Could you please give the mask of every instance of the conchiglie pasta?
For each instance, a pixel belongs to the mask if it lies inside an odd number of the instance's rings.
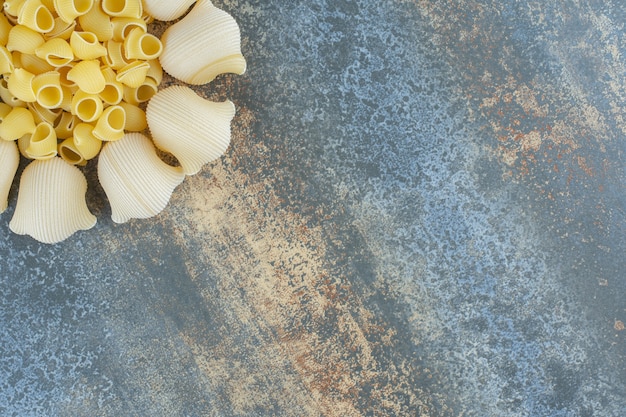
[[[94,94],[89,94],[79,89],[72,98],[71,107],[71,112],[84,122],[92,122],[97,120],[101,115],[103,111],[103,104],[99,96]]]
[[[110,16],[121,17],[141,18],[143,14],[142,1],[124,0],[102,0],[101,6],[104,12]]]
[[[134,132],[138,132],[142,131],[147,128],[147,123],[145,111],[138,106],[129,103],[125,101],[121,101],[119,105],[124,108],[126,116],[126,123],[124,127],[124,131]]]
[[[122,101],[123,97],[124,88],[122,84],[116,80],[116,74],[114,70],[109,67],[102,69],[105,80],[105,87],[102,92],[98,93],[103,102],[107,105],[114,105],[119,103]]]
[[[25,0],[19,11],[17,18],[17,23],[23,25],[40,33],[46,33],[51,31],[54,27],[54,17],[49,9],[44,6],[40,0]]]
[[[74,59],[74,54],[70,45],[66,40],[59,38],[54,38],[47,41],[42,45],[38,47],[35,51],[36,56],[44,60],[49,64],[55,67],[62,67],[71,63]]]
[[[159,39],[153,35],[147,33],[143,30],[139,28],[134,28],[124,40],[124,45],[125,57],[130,60],[134,59],[141,60],[152,60],[158,58],[162,51],[162,45]]]
[[[197,173],[203,165],[220,157],[226,150],[230,142],[230,123],[235,113],[235,108],[232,102],[228,101],[219,103],[207,100],[197,95],[190,87],[172,86],[159,91],[148,103],[146,112],[149,128],[156,146],[161,149],[174,155],[178,160],[186,174],[191,175]]]
[[[12,27],[12,25],[4,14],[0,13],[0,45],[5,46],[7,45],[9,33]]]
[[[80,90],[90,94],[98,94],[105,88],[105,80],[101,70],[99,61],[95,60],[83,60],[75,64],[72,69],[67,72],[67,79],[74,82]]]
[[[3,5],[5,13],[6,13],[11,16],[17,18],[19,11],[23,5],[25,1],[26,0],[5,0],[1,3],[5,3]]]
[[[143,83],[139,86],[135,88],[128,87],[124,87],[124,101],[136,105],[147,102],[157,93],[158,89],[156,82],[152,79],[146,78]]]
[[[60,107],[63,101],[63,91],[60,82],[60,76],[58,72],[54,71],[51,71],[35,76],[32,81],[32,85],[36,98],[36,102],[43,107],[50,109],[54,109]]]
[[[129,64],[119,69],[117,73],[116,80],[127,86],[132,88],[136,88],[140,86],[145,80],[150,66],[147,62],[143,61],[134,61]]]
[[[53,125],[56,133],[57,137],[64,139],[70,137],[74,132],[75,127],[78,123],[77,116],[74,115],[67,111],[62,111],[59,115],[55,120]]]
[[[20,62],[19,64],[21,68],[26,70],[36,75],[46,72],[54,70],[54,67],[44,60],[40,58],[35,55],[27,54],[20,54]]]
[[[14,214],[9,224],[9,228],[15,233],[22,235],[26,234],[43,243],[56,243],[66,239],[77,231],[89,229],[95,225],[96,219],[88,210],[85,199],[87,187],[86,179],[79,169],[67,163],[60,158],[52,158],[44,161],[33,161],[24,169],[19,186],[17,202]]]
[[[12,95],[25,102],[34,102],[36,99],[32,85],[32,81],[35,76],[36,75],[22,68],[16,68],[14,72],[9,77],[7,84],[7,86]]]
[[[3,167],[0,171],[0,213],[5,211],[8,205],[8,197],[13,180],[19,165],[19,152],[15,142],[1,141],[0,139],[0,167]]]
[[[73,141],[77,149],[83,157],[87,160],[94,158],[100,151],[102,146],[102,141],[96,137],[93,133],[94,126],[86,123],[80,123],[74,128],[73,137]]]
[[[147,30],[147,26],[146,22],[142,19],[138,18],[120,17],[115,18],[111,19],[111,24],[113,33],[112,35],[112,39],[119,42],[123,42],[131,30],[138,28],[142,29],[145,33]]]
[[[94,2],[93,0],[54,0],[54,7],[60,18],[67,22],[70,22],[82,15],[87,14],[92,7]]]
[[[54,22],[54,26],[52,30],[44,35],[45,39],[50,39],[57,38],[66,40],[70,40],[69,39],[76,26],[76,21],[72,20],[71,22],[67,22],[60,17],[55,17]]]
[[[33,132],[30,136],[25,152],[28,157],[34,159],[49,159],[57,155],[57,139],[56,134],[52,126],[45,122],[43,122],[38,124]]]
[[[124,67],[131,62],[125,59],[123,48],[123,44],[124,43],[112,40],[106,41],[107,54],[102,59],[104,64],[116,70],[118,70]]]
[[[105,56],[107,53],[107,49],[99,41],[94,33],[82,31],[82,32],[75,31],[71,34],[70,41],[70,45],[75,57],[81,60],[93,60]]]
[[[227,13],[213,6],[209,0],[198,0],[193,9],[182,19],[168,28],[164,33],[161,39],[164,46],[160,59],[161,64],[164,70],[176,78],[190,84],[205,84],[211,81],[218,75],[224,73],[232,73],[241,74],[245,72],[246,66],[246,61],[241,53],[239,28],[235,20]]]
[[[82,30],[94,33],[94,34],[101,43],[107,41],[113,37],[113,29],[110,16],[103,12],[101,7],[101,3],[98,1],[93,6],[88,13],[79,17],[78,20]]]
[[[21,100],[16,97],[9,91],[8,86],[8,82],[6,76],[9,74],[6,74],[0,78],[0,99],[5,103],[9,104],[13,107],[26,107],[27,103]]]
[[[92,132],[94,136],[102,141],[118,141],[124,134],[124,129],[126,121],[126,116],[124,108],[117,105],[107,107],[103,110],[102,114],[97,121],[95,126]]]
[[[9,33],[6,47],[10,51],[18,51],[27,54],[35,54],[36,49],[40,46],[44,44],[45,40],[43,35],[23,25],[17,25],[12,27]]]
[[[58,146],[57,152],[60,157],[68,163],[72,165],[85,165],[87,161],[82,155],[79,150],[74,143],[73,136],[62,141]]]
[[[0,74],[9,74],[14,71],[15,68],[12,55],[5,46],[0,46]]]
[[[54,124],[57,119],[61,114],[62,110],[57,108],[52,109],[43,107],[39,103],[36,102],[32,103],[28,103],[27,107],[32,114],[35,122],[37,124],[45,121],[50,124]]]

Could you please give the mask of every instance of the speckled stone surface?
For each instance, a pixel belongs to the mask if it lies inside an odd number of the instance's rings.
[[[197,92],[216,100],[231,98],[237,105],[232,144],[225,157],[180,184],[165,211],[155,218],[114,225],[93,164],[87,166],[89,208],[99,217],[97,226],[56,245],[43,245],[8,231],[18,188],[12,190],[9,208],[0,218],[0,416],[571,416],[617,417],[626,415],[626,163],[625,4],[619,0],[546,2],[505,0],[413,1],[274,1],[215,0],[215,4],[231,13],[240,23],[248,70],[244,76],[225,76]]]

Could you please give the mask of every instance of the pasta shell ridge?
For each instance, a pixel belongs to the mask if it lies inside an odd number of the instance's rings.
[[[106,143],[99,156],[98,165],[98,174],[99,180],[108,198],[112,211],[112,220],[117,223],[123,223],[133,218],[148,218],[156,215],[162,211],[166,206],[174,189],[182,182],[185,176],[180,169],[168,165],[157,156],[155,148],[147,137],[139,133],[127,133],[120,141]]]
[[[20,156],[17,144],[13,141],[8,141],[0,140],[0,166],[3,170],[0,170],[0,213],[4,212],[8,205],[8,197],[13,180],[19,164]]]
[[[67,163],[60,158],[56,157],[46,160],[37,160],[30,163],[24,170],[21,177],[15,211],[8,227],[16,234],[28,235],[43,243],[56,243],[66,239],[77,231],[91,229],[96,223],[96,217],[92,215],[86,205],[85,196],[87,188],[87,182],[83,174],[75,167]]]
[[[196,0],[172,0],[168,1],[156,0],[143,0],[145,11],[148,15],[158,20],[165,21],[169,21],[174,20],[182,16]]]

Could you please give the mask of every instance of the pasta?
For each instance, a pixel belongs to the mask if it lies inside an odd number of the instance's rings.
[[[77,123],[77,117],[69,112],[63,110],[55,120],[53,124],[54,129],[56,134],[58,138],[64,139],[72,136],[74,130]]]
[[[99,43],[97,36],[91,32],[82,32],[74,31],[70,37],[70,46],[76,58],[83,60],[93,60],[106,55],[107,51],[106,47]]]
[[[116,80],[116,74],[114,70],[107,67],[102,70],[105,80],[105,86],[103,90],[99,94],[99,95],[103,102],[108,105],[114,105],[118,104],[122,101],[123,97],[124,88],[122,84]]]
[[[17,51],[27,54],[34,54],[37,48],[46,42],[43,35],[23,25],[16,25],[11,28],[9,32],[6,47],[10,52]]]
[[[134,218],[145,218],[153,216],[161,212],[165,207],[173,191],[183,180],[185,176],[181,169],[167,165],[157,156],[155,148],[147,137],[139,133],[128,133],[119,141],[106,143],[99,156],[98,171],[99,180],[108,198],[112,211],[112,220],[117,223],[122,223]]]
[[[124,128],[126,121],[126,115],[123,107],[115,105],[107,107],[97,121],[92,133],[97,138],[102,141],[118,141],[124,134]]]
[[[40,58],[45,60],[49,64],[54,67],[62,67],[71,63],[74,59],[74,53],[71,46],[66,40],[59,38],[52,38],[40,46],[35,50],[35,55]]]
[[[75,64],[67,73],[67,80],[75,82],[80,91],[91,94],[98,94],[105,88],[105,79],[100,68],[100,63],[96,60],[84,60]]]
[[[113,28],[111,22],[111,17],[105,13],[100,6],[100,2],[98,0],[86,14],[79,16],[78,21],[82,29],[82,30],[90,32],[94,34],[101,43],[109,40],[113,37]]]
[[[155,81],[151,79],[146,77],[142,84],[135,88],[128,87],[124,87],[124,101],[135,105],[140,104],[146,102],[151,99],[158,90],[158,86]]]
[[[54,8],[58,14],[60,18],[66,22],[70,22],[82,15],[86,14],[92,7],[94,2],[93,0],[54,0]]]
[[[230,122],[235,113],[235,108],[232,102],[228,101],[220,103],[208,101],[199,96],[189,87],[173,86],[161,90],[149,101],[146,112],[148,125],[154,142],[157,147],[172,154],[177,158],[186,174],[191,175],[197,173],[203,165],[221,156],[228,147],[230,140]]]
[[[52,66],[44,60],[40,58],[35,55],[25,54],[20,54],[19,59],[19,66],[24,69],[36,75],[46,72],[55,70],[53,66]]]
[[[142,1],[122,0],[102,0],[101,6],[104,12],[110,16],[120,17],[141,18],[143,14]]]
[[[87,161],[95,157],[99,153],[102,146],[102,141],[93,135],[93,127],[91,124],[83,123],[79,123],[74,129],[73,141],[78,151]]]
[[[58,146],[58,155],[64,160],[68,163],[74,165],[85,165],[87,161],[82,155],[76,146],[74,142],[74,138],[70,137],[62,141]]]
[[[4,212],[8,205],[8,197],[13,180],[19,164],[19,152],[15,142],[4,141],[0,140],[0,167],[3,167],[0,171],[0,213]]]
[[[63,92],[60,83],[60,76],[58,72],[54,71],[50,71],[36,76],[32,79],[32,87],[34,91],[37,103],[43,107],[50,109],[58,108],[63,103]]]
[[[36,102],[32,103],[28,103],[27,107],[30,111],[33,116],[35,124],[37,124],[45,121],[50,124],[53,125],[61,113],[62,109],[54,109],[46,108],[42,106]]]
[[[141,28],[145,33],[147,30],[147,26],[146,22],[142,19],[138,18],[120,17],[115,18],[111,19],[112,35],[112,39],[118,42],[123,42],[126,37],[130,31],[136,28]]]
[[[130,31],[123,44],[126,59],[147,60],[152,60],[158,58],[162,51],[162,45],[158,38],[153,35],[146,33],[142,28],[135,28]]]
[[[140,86],[145,81],[146,75],[151,67],[146,61],[139,61],[134,61],[123,67],[119,69],[117,73],[116,80],[127,86],[132,88],[136,88]]]
[[[92,122],[97,120],[101,115],[103,111],[103,103],[98,95],[87,93],[79,89],[76,94],[72,97],[71,106],[71,113],[75,115],[84,122]]]
[[[0,123],[0,138],[8,141],[12,141],[31,133],[35,130],[35,122],[32,113],[27,109],[23,107],[14,107],[7,115],[3,117],[2,123]]]
[[[118,104],[124,109],[126,116],[126,122],[124,128],[125,131],[134,132],[138,132],[142,131],[147,128],[147,124],[146,115],[144,111],[139,106],[123,101]]]
[[[76,21],[67,22],[60,17],[55,17],[54,21],[54,25],[52,30],[44,35],[44,38],[49,39],[57,38],[65,40],[69,40],[70,37],[76,26]]]
[[[79,230],[88,230],[96,224],[96,218],[88,210],[85,199],[87,184],[85,177],[77,168],[70,165],[60,158],[52,158],[48,160],[33,161],[25,168],[22,174],[18,192],[17,204],[12,218],[8,226],[14,233],[22,235],[27,234],[39,241],[45,243],[57,243],[67,238]]]
[[[195,1],[196,0],[171,0],[167,1],[159,0],[143,0],[145,11],[155,18],[162,21],[169,21],[174,20],[182,16]]]
[[[213,80],[217,75],[227,72],[241,74],[245,72],[246,66],[246,61],[241,53],[239,28],[235,20],[227,13],[213,6],[209,0],[198,0],[192,10],[182,19],[168,28],[164,33],[161,39],[164,45],[163,52],[160,57],[160,62],[164,70],[173,76],[187,83],[196,85],[205,84]]]
[[[15,68],[12,55],[5,46],[0,46],[0,74],[10,74]]]
[[[54,27],[54,17],[49,9],[44,6],[40,0],[25,0],[23,3],[18,12],[17,18],[17,22],[19,25],[23,25],[39,33],[46,33],[51,31]]]
[[[30,158],[35,159],[49,159],[57,155],[57,139],[56,134],[52,126],[46,122],[42,122],[38,124],[28,140],[28,144],[25,150],[26,155]]]

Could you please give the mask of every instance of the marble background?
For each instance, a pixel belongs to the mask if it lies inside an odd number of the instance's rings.
[[[626,211],[625,135],[626,5],[621,1],[409,0],[381,1],[359,0],[216,0],[214,4],[230,12],[240,24],[248,70],[244,76],[225,76],[197,92],[214,100],[232,99],[238,108],[228,154],[179,185],[165,211],[154,219],[114,224],[93,164],[84,168],[89,180],[88,205],[98,219],[96,227],[53,246],[9,233],[8,224],[15,206],[17,183],[10,196],[10,207],[0,218],[0,415],[5,416],[604,416],[626,416]]]

